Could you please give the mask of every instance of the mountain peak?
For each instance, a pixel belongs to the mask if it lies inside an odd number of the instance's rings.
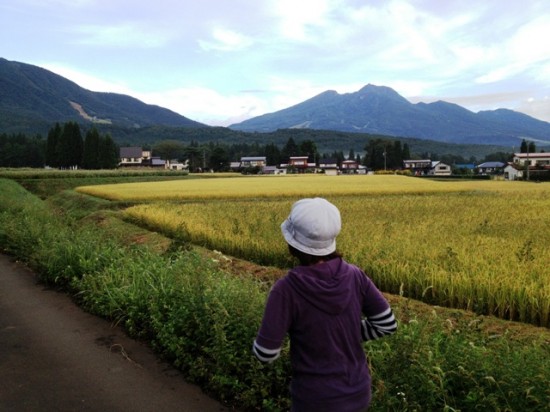
[[[380,86],[374,85],[369,83],[354,94],[359,95],[367,95],[374,96],[402,101],[410,103],[393,89],[389,87],[385,86]]]
[[[522,116],[513,111],[507,112],[474,113],[456,104],[440,101],[428,104],[424,103],[413,104],[389,87],[373,85],[369,83],[356,92],[344,94],[339,94],[332,90],[328,90],[299,104],[276,112],[246,120],[241,123],[229,126],[233,130],[266,132],[299,126],[313,129],[375,134],[424,139],[453,143],[515,145],[521,140],[521,136],[532,136],[547,141],[550,134],[550,123],[539,121],[526,115]]]

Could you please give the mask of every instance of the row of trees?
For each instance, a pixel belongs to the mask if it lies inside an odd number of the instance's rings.
[[[87,131],[84,140],[78,123],[68,122],[62,126],[58,123],[50,129],[46,141],[39,135],[28,137],[22,133],[11,135],[4,133],[0,134],[0,167],[7,167],[14,168],[23,167],[42,168],[46,166],[57,168],[111,169],[117,167],[119,162],[119,149],[109,134],[101,135],[95,127]]]
[[[119,149],[109,134],[101,135],[94,126],[87,132],[83,140],[80,126],[75,122],[68,122],[62,126],[58,123],[50,129],[47,137],[45,159],[46,164],[51,167],[64,168],[105,169],[112,169],[117,167],[119,162]]]
[[[11,168],[28,167],[39,168],[44,167],[45,157],[45,140],[39,135],[32,137],[28,137],[22,133],[10,135],[3,133],[0,136],[0,167],[7,167]]]
[[[158,143],[151,148],[154,155],[166,160],[176,159],[181,160],[187,160],[191,171],[206,169],[217,171],[227,170],[231,161],[239,161],[241,157],[254,156],[265,156],[268,165],[277,165],[288,163],[290,157],[297,156],[307,156],[310,163],[318,164],[324,159],[334,159],[339,166],[344,160],[349,159],[355,160],[371,169],[393,169],[402,168],[403,160],[411,158],[410,150],[407,144],[402,145],[400,140],[371,139],[364,149],[366,153],[363,157],[352,149],[345,155],[343,151],[335,151],[331,153],[320,153],[314,141],[307,140],[297,143],[291,136],[284,146],[280,147],[273,143],[268,143],[264,145],[256,144],[242,144],[226,145],[219,143],[211,143],[203,145],[193,142],[187,146],[177,140],[165,140]]]
[[[246,156],[265,156],[269,165],[279,165],[288,162],[290,156],[308,156],[309,162],[318,164],[322,159],[332,158],[340,165],[344,159],[353,159],[372,170],[395,169],[401,168],[404,160],[412,157],[408,144],[397,140],[379,138],[369,139],[361,156],[351,148],[347,154],[342,151],[334,151],[330,153],[320,153],[315,142],[311,140],[296,141],[290,136],[282,147],[272,142],[264,144],[248,143],[225,144],[212,142],[203,144],[192,141],[188,146],[177,140],[163,140],[151,147],[154,156],[159,156],[165,160],[189,161],[190,171],[210,170],[219,171],[229,170],[230,161],[237,161]],[[80,127],[76,122],[68,122],[63,125],[57,124],[49,130],[46,142],[38,135],[30,138],[22,134],[12,135],[0,134],[0,167],[42,167],[71,168],[100,169],[117,167],[119,160],[119,149],[109,134],[101,135],[96,128],[88,130],[83,139]],[[475,163],[475,158],[466,159],[456,155],[438,155],[423,153],[416,156],[440,160],[448,164]],[[484,161],[510,161],[511,153],[498,152],[486,157]],[[527,142],[523,140],[520,151],[534,153],[536,149],[534,142]]]

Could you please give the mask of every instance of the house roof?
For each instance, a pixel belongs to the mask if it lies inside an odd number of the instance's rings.
[[[524,166],[513,163],[508,163],[505,168],[505,169],[510,168],[512,168],[519,171],[524,170]]]
[[[151,160],[151,165],[156,166],[165,165],[166,163],[166,161],[161,159],[160,157],[153,157]]]
[[[404,167],[405,166],[413,164],[415,165],[413,167],[417,168],[421,167],[422,168],[429,167],[433,167],[432,163],[433,163],[431,160],[427,159],[423,159],[419,160],[403,160]]]
[[[541,152],[539,153],[514,153],[514,157],[523,158],[550,158],[550,153],[545,152]]]
[[[506,164],[502,162],[485,162],[478,165],[476,166],[479,168],[501,168],[505,166]]]
[[[406,159],[408,160],[403,160],[403,162],[412,163],[431,163],[431,160],[429,159],[417,159],[419,160],[411,159]]]
[[[143,152],[142,147],[121,147],[119,152],[120,154],[120,158],[140,158],[143,156]]]
[[[258,156],[254,157],[241,157],[241,162],[258,161],[266,161],[266,157],[265,156],[261,157]]]

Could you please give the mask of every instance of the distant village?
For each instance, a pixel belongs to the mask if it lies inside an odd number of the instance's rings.
[[[488,178],[497,178],[507,180],[550,180],[550,153],[541,152],[539,153],[514,153],[511,162],[490,161],[477,164],[447,164],[443,162],[429,159],[417,159],[403,160],[402,168],[387,170],[370,170],[355,159],[346,159],[339,162],[335,159],[327,158],[320,159],[316,162],[312,162],[308,156],[290,156],[285,164],[269,165],[265,156],[254,156],[242,157],[238,160],[230,162],[229,167],[230,171],[246,174],[279,175],[299,173],[321,173],[332,176],[349,174],[398,173],[421,177],[484,176]],[[150,150],[145,150],[140,147],[120,147],[120,167],[150,167],[174,170],[189,170],[189,163],[176,160],[164,160],[159,157],[155,157]],[[209,172],[209,170],[194,170],[201,172]]]

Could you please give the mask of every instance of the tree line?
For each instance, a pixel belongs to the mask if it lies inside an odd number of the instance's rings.
[[[67,122],[62,126],[58,123],[49,130],[46,143],[45,162],[47,166],[58,168],[110,169],[117,168],[119,161],[119,149],[109,134],[101,135],[95,127],[87,131],[83,139],[82,134],[79,124],[75,122]]]
[[[152,150],[153,156],[158,156],[165,160],[187,161],[192,172],[204,170],[223,171],[229,170],[230,163],[247,156],[265,156],[268,165],[286,164],[291,156],[308,156],[308,162],[318,164],[325,159],[331,159],[339,165],[345,160],[352,159],[372,170],[392,170],[402,168],[403,160],[415,158],[423,158],[442,161],[450,165],[462,163],[476,163],[476,159],[472,157],[468,159],[453,154],[439,155],[432,153],[412,153],[408,144],[396,139],[378,138],[370,139],[365,145],[362,153],[356,153],[352,148],[347,152],[340,150],[320,153],[313,138],[297,142],[291,135],[283,146],[271,142],[265,143],[237,143],[229,144],[217,142],[200,143],[193,141],[187,145],[177,140],[162,140],[146,148]],[[86,132],[84,138],[77,122],[69,122],[62,125],[57,123],[50,129],[46,141],[39,135],[28,137],[22,134],[10,135],[0,133],[0,167],[41,167],[48,166],[56,168],[108,169],[117,167],[119,162],[119,148],[108,133],[102,136],[94,126]],[[485,157],[484,161],[499,161],[506,162],[511,160],[512,153],[498,152]],[[536,149],[535,143],[523,140],[520,151],[535,153]]]
[[[46,166],[64,169],[74,168],[95,169],[112,169],[117,167],[119,162],[119,148],[109,134],[101,135],[95,127],[87,131],[83,139],[79,124],[75,122],[68,122],[62,125],[57,123],[49,130],[46,140],[40,135],[28,137],[21,133],[10,135],[4,133],[0,135],[0,167],[26,167],[41,168]]]

